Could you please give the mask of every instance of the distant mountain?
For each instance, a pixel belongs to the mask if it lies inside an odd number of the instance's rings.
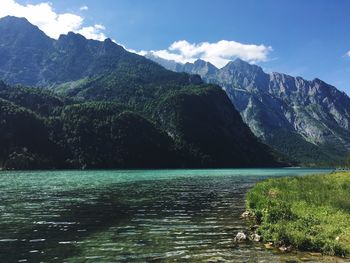
[[[232,105],[224,91],[216,85],[204,84],[199,76],[169,71],[158,64],[141,56],[131,53],[108,39],[102,42],[86,39],[78,34],[61,35],[58,40],[51,39],[25,19],[10,17],[0,18],[0,78],[11,85],[0,83],[1,114],[0,125],[0,137],[7,142],[0,157],[0,167],[15,168],[17,163],[21,163],[20,168],[40,167],[44,163],[51,167],[96,168],[224,167],[263,167],[281,165],[276,160],[275,153],[254,136]],[[21,116],[30,116],[45,136],[39,136],[46,142],[44,149],[38,149],[32,143],[31,137],[15,134],[36,134],[31,129],[32,125],[21,126]],[[28,88],[15,85],[40,86],[40,88]]]
[[[277,73],[266,74],[259,66],[250,64],[240,59],[236,59],[220,69],[209,63],[199,59],[193,63],[177,64],[176,71],[198,74],[208,83],[214,83],[223,87],[236,108],[240,112],[243,119],[249,126],[255,135],[278,151],[283,153],[296,161],[306,164],[334,164],[342,162],[344,158],[350,151],[350,100],[348,96],[334,87],[318,79],[308,81],[300,77],[293,77],[285,74]],[[157,59],[157,62],[166,67],[168,65]]]

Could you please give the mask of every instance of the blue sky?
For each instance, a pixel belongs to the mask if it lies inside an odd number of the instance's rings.
[[[130,49],[147,51],[151,50],[181,53],[183,49],[192,50],[203,50],[202,42],[208,42],[207,48],[212,50],[219,48],[215,54],[225,51],[229,52],[229,58],[234,58],[235,54],[249,57],[249,61],[256,63],[261,66],[267,71],[276,71],[311,79],[318,77],[350,94],[350,56],[345,55],[350,49],[350,1],[344,0],[331,1],[327,0],[295,0],[291,1],[281,0],[218,0],[214,1],[200,0],[102,0],[98,1],[86,0],[50,0],[52,11],[58,14],[71,13],[83,18],[80,24],[75,31],[86,30],[81,32],[99,33],[112,39]],[[45,2],[38,0],[17,0],[16,4],[24,6],[30,4],[35,5]],[[175,41],[186,40],[185,45],[178,49],[168,50]],[[223,47],[217,44],[220,40],[226,40]],[[12,2],[16,0],[0,0],[0,7],[2,2]],[[233,51],[228,48],[237,49]]]

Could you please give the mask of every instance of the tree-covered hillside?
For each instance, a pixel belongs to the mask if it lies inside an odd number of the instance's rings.
[[[0,134],[1,144],[0,167],[20,169],[59,168],[153,168],[202,167],[273,166],[278,165],[270,151],[253,136],[229,103],[222,108],[221,102],[222,90],[211,86],[186,89],[159,97],[159,103],[150,104],[148,111],[137,111],[137,107],[133,108],[129,105],[111,101],[96,101],[82,102],[50,93],[46,90],[21,87],[13,87],[0,83],[1,110],[0,115]],[[189,98],[183,101],[182,96]]]
[[[5,104],[24,112],[35,122],[40,123],[40,131],[46,133],[39,138],[46,141],[32,145],[33,140],[29,135],[36,126],[17,123],[12,126],[7,125],[12,116],[5,107],[0,124],[7,128],[7,136],[17,133],[17,129],[26,135],[8,137],[8,145],[1,158],[3,168],[16,167],[16,162],[10,162],[10,155],[26,153],[37,156],[45,156],[51,168],[133,168],[168,167],[250,167],[279,165],[270,149],[258,141],[246,126],[222,89],[217,86],[204,84],[199,76],[169,71],[154,62],[136,54],[131,53],[110,40],[100,41],[87,40],[83,36],[72,33],[62,36],[57,40],[51,39],[25,19],[7,17],[0,20],[0,56],[0,78],[18,86],[10,86],[0,82],[0,96]],[[23,87],[18,84],[40,86],[36,88]],[[48,145],[38,150],[35,145]],[[28,36],[28,44],[24,41],[23,36]]]

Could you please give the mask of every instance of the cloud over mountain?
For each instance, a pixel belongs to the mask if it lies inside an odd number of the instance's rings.
[[[254,63],[255,62],[266,61],[270,52],[272,51],[272,47],[261,44],[260,45],[250,44],[245,44],[234,41],[222,40],[212,43],[208,42],[194,43],[190,43],[184,39],[173,43],[171,45],[168,49],[162,50],[142,51],[139,53],[143,55],[150,53],[159,57],[170,60],[173,60],[180,63],[193,62],[198,59],[202,59],[210,62],[220,68],[227,64],[231,60],[238,58]]]
[[[71,31],[84,35],[86,38],[100,40],[104,40],[106,37],[104,33],[104,26],[97,24],[89,26],[85,26],[83,17],[73,13],[57,13],[50,2],[43,2],[36,4],[20,4],[13,0],[0,0],[0,18],[8,15],[27,18],[29,22],[37,26],[49,36],[56,39],[58,38],[60,34],[66,34]]]

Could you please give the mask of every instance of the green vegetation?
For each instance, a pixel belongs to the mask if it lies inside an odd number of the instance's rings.
[[[10,162],[10,156],[16,156],[23,153],[30,153],[30,160],[37,160],[36,156],[44,156],[53,162],[51,168],[119,168],[196,167],[239,167],[275,166],[280,165],[268,147],[259,142],[244,123],[222,89],[214,85],[205,85],[199,76],[172,72],[149,60],[142,56],[129,52],[109,39],[102,42],[86,39],[79,34],[71,33],[62,36],[57,40],[51,39],[25,19],[6,17],[1,20],[0,27],[1,37],[0,52],[4,62],[0,67],[0,78],[11,84],[38,86],[38,88],[30,88],[19,86],[9,86],[0,82],[0,98],[15,109],[16,115],[6,112],[9,107],[5,108],[0,120],[0,131],[4,130],[8,139],[2,148],[0,168],[16,168],[17,162]],[[37,127],[28,123],[29,120],[40,123],[40,131],[45,133],[39,138],[48,142],[33,143]],[[28,114],[27,122],[16,122],[10,118]],[[34,167],[28,164],[20,167],[25,168]],[[39,144],[48,146],[40,149]]]
[[[0,82],[0,136],[1,142],[0,167],[7,169],[76,168],[94,169],[99,168],[155,168],[200,167],[274,166],[278,165],[268,147],[260,143],[251,133],[220,88],[212,85],[182,85],[173,86],[152,84],[135,86],[124,89],[120,86],[110,86],[110,90],[118,93],[106,97],[101,95],[109,84],[104,81],[91,87],[91,92],[94,91],[95,100],[84,98],[85,103],[79,96],[59,95],[46,89],[24,87],[20,86],[12,87]]]
[[[345,160],[344,156],[345,152],[341,150],[343,147],[337,147],[331,144],[320,145],[316,146],[316,145],[306,141],[302,136],[296,133],[289,130],[276,128],[273,132],[273,136],[267,136],[265,140],[267,144],[272,146],[275,149],[286,156],[290,157],[294,163],[301,165],[299,166],[320,167],[320,166],[327,167],[331,166],[334,167],[344,164]]]
[[[265,241],[272,241],[277,246],[285,245],[287,246],[292,245],[295,249],[310,251],[316,251],[331,255],[346,256],[350,255],[350,172],[339,172],[326,175],[315,175],[311,176],[270,179],[257,184],[247,195],[246,205],[248,210],[253,212],[259,225],[258,233],[262,235]]]
[[[89,103],[77,104],[65,107],[62,112],[61,116],[62,130],[64,145],[72,155],[69,161],[74,167],[93,168],[124,168],[131,167],[135,168],[174,167],[176,162],[170,137],[157,128],[149,121],[137,114],[127,110],[125,106],[116,103],[98,102],[91,102]]]
[[[53,166],[52,160],[55,159],[58,164],[60,160],[57,155],[59,151],[55,145],[50,141],[48,131],[45,126],[44,120],[31,111],[0,98],[0,143],[1,147],[0,152],[0,167],[23,169],[31,169],[48,168]]]

